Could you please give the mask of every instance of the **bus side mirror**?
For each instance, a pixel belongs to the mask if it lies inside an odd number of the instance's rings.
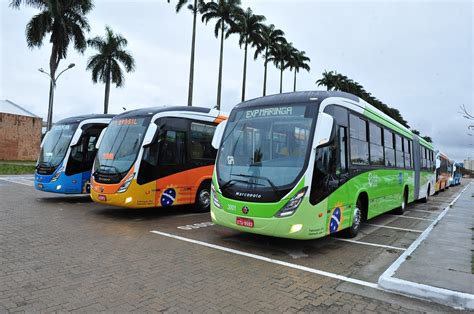
[[[227,122],[227,120],[226,120],[217,125],[217,126],[215,130],[211,144],[213,148],[218,149],[219,149],[220,144],[222,139]]]
[[[439,160],[441,159],[436,159],[436,169],[440,168],[441,161]]]
[[[97,150],[100,146],[100,142],[101,143],[105,133],[107,129],[107,127],[103,129],[100,134],[98,139],[97,140],[96,145],[95,143],[95,147]]]
[[[144,138],[142,147],[148,145],[152,143],[154,138],[155,138],[155,134],[158,128],[158,126],[154,123],[150,123]]]
[[[326,113],[320,111],[317,121],[315,132],[315,146],[314,148],[324,145],[330,142],[333,129],[334,122],[334,118],[330,115]]]

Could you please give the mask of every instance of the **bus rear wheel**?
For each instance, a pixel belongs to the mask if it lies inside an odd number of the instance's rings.
[[[356,237],[360,229],[362,221],[362,210],[363,206],[361,201],[360,198],[357,202],[356,206],[354,209],[352,221],[352,225],[348,228],[343,231],[343,235],[348,238],[352,238]]]
[[[395,214],[399,215],[403,215],[408,204],[408,190],[405,188],[402,200],[401,206],[395,210]]]
[[[421,200],[422,203],[427,203],[428,199],[430,195],[430,185],[428,185],[427,192],[426,196],[423,198]]]
[[[201,184],[196,194],[195,207],[195,211],[198,212],[206,212],[210,210],[210,186],[211,182],[210,181],[206,181],[202,183]]]

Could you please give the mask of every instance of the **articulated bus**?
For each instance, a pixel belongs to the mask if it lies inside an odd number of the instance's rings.
[[[67,194],[74,194],[89,193],[90,189],[89,185],[92,167],[97,150],[96,143],[103,129],[107,126],[114,115],[93,114],[68,118],[57,122],[45,136],[41,144],[41,148],[39,158],[37,162],[35,174],[35,188],[42,191]]]
[[[219,147],[211,189],[211,217],[214,223],[241,231],[279,237],[299,239],[313,239],[343,230],[350,237],[356,236],[362,221],[395,209],[401,215],[409,202],[426,199],[434,193],[434,179],[435,159],[432,145],[414,134],[408,129],[361,99],[350,94],[341,92],[312,91],[290,93],[263,97],[238,104],[232,111],[227,121],[218,126],[213,142],[214,147]]]
[[[94,163],[91,196],[95,202],[130,208],[163,207],[196,203],[198,211],[209,210],[210,198],[210,186],[216,151],[212,146],[212,140],[216,126],[227,118],[218,111],[207,108],[191,107],[157,107],[135,110],[117,115],[111,122],[99,144],[99,150]]]
[[[439,192],[449,188],[449,182],[451,177],[452,167],[452,163],[446,154],[441,152],[436,153],[436,181],[435,192]]]

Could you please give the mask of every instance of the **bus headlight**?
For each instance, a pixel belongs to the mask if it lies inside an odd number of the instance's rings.
[[[304,188],[297,192],[286,204],[275,216],[280,218],[283,217],[287,217],[292,215],[297,209],[301,203],[305,194],[307,190],[307,187],[304,187]]]
[[[64,167],[61,167],[54,175],[51,180],[51,182],[56,182],[61,174],[64,170]]]
[[[120,187],[117,192],[119,193],[123,193],[123,192],[127,191],[128,188],[132,181],[134,177],[135,173],[131,174]]]
[[[222,209],[222,206],[219,201],[217,196],[217,192],[214,186],[214,184],[211,184],[212,196],[213,202],[214,204],[217,208]]]

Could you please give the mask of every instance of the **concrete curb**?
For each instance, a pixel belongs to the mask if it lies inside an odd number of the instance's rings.
[[[474,295],[427,285],[400,279],[393,277],[396,271],[400,266],[426,238],[435,226],[447,213],[453,205],[472,183],[471,181],[458,195],[414,242],[410,246],[378,279],[378,285],[383,289],[405,295],[424,299],[458,308],[474,310]]]

